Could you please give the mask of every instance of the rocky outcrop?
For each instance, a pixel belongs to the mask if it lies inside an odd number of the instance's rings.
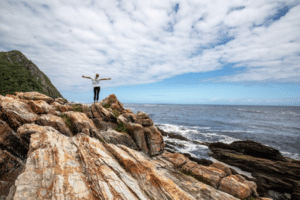
[[[117,119],[118,123],[122,123],[127,129],[129,134],[132,136],[136,143],[139,149],[151,155],[157,155],[163,152],[165,146],[163,138],[161,134],[153,124],[152,120],[147,118],[148,116],[146,113],[142,115],[138,116],[131,113],[127,113],[120,115]],[[151,123],[145,123],[148,121],[143,122],[138,120],[151,120]]]
[[[23,124],[27,123],[31,123],[37,121],[39,117],[38,118],[38,114],[34,113],[31,108],[30,105],[28,105],[26,100],[20,99],[15,99],[7,97],[5,97],[1,99],[0,105],[0,109],[2,114],[1,118],[8,122],[10,126],[11,127],[15,130],[20,126]]]
[[[251,179],[247,177],[243,177],[249,180],[256,182],[257,186],[257,191],[260,196],[269,196],[267,192],[273,190],[282,193],[287,193],[292,194],[293,197],[298,195],[298,188],[297,184],[300,179],[300,161],[289,160],[281,155],[279,151],[270,147],[261,144],[253,141],[237,141],[230,144],[216,143],[212,143],[209,147],[212,152],[212,156],[217,159],[221,161],[240,168],[245,171],[251,172],[253,177],[256,179]]]
[[[33,112],[34,112],[38,114],[53,114],[53,115],[57,114],[57,111],[51,106],[49,104],[42,100],[38,100],[32,101],[34,100],[29,100],[28,103],[30,106]]]
[[[73,135],[69,128],[61,117],[56,116],[51,114],[43,114],[45,115],[41,115],[39,119],[36,122],[36,124],[43,126],[50,126],[54,128],[60,132],[61,133],[67,136],[71,136]]]
[[[132,138],[131,136],[126,133],[120,132],[110,129],[106,131],[101,131],[100,133],[104,138],[106,142],[114,144],[120,144],[128,147],[135,150],[138,150],[138,148],[136,144]]]
[[[53,108],[54,109],[60,112],[62,112],[73,111],[73,107],[67,104],[62,105],[57,102],[54,102],[50,104]]]
[[[100,102],[101,105],[106,108],[111,108],[113,110],[117,110],[115,111],[122,112],[124,109],[124,107],[122,103],[118,101],[117,97],[113,94],[110,95],[106,98],[101,101]]]
[[[195,162],[191,161],[186,157],[181,154],[177,153],[173,153],[163,152],[162,157],[169,161],[176,167],[184,173],[188,175],[192,176],[198,180],[213,187],[214,188],[232,195],[238,198],[247,198],[251,196],[255,197],[259,196],[256,191],[256,184],[252,181],[248,181],[240,175],[233,175],[230,169],[225,165],[221,163],[214,163],[209,166],[205,166],[198,164]]]
[[[104,120],[105,121],[110,122],[108,121],[116,122],[116,118],[114,117],[113,113],[105,108],[99,103],[94,103],[91,107],[91,113],[92,111],[93,118],[99,118]]]
[[[55,98],[55,102],[56,102],[62,105],[66,104],[68,101],[66,99],[59,97],[60,98]]]
[[[93,121],[97,127],[106,130],[112,129],[121,130],[128,133],[132,137],[136,144],[138,150],[142,151],[150,155],[157,155],[162,153],[164,149],[165,144],[163,138],[161,134],[154,125],[152,120],[149,118],[148,114],[140,111],[135,115],[130,109],[124,109],[123,103],[120,103],[115,95],[111,95],[98,103],[94,103],[90,108],[90,110],[86,107],[84,113],[90,113],[91,111]]]
[[[81,107],[82,112],[86,114],[89,118],[93,118],[93,113],[92,115],[91,107],[90,107],[87,105],[83,104]]]
[[[54,100],[54,99],[50,97],[40,93],[36,92],[15,92],[16,96],[20,98],[20,99],[33,100],[42,100],[49,104],[55,101]]]
[[[22,199],[124,199],[132,200],[137,199],[145,200],[158,199],[192,200],[195,199],[213,199],[236,200],[233,196],[217,190],[183,174],[179,174],[174,171],[172,163],[160,157],[152,160],[144,154],[122,145],[103,143],[82,133],[78,133],[75,137],[67,137],[52,128],[52,131],[44,131],[31,135],[30,149],[25,167],[23,171],[18,177],[15,183],[15,189],[11,189],[9,196],[15,200]]]
[[[129,109],[125,109],[115,96],[110,95],[111,100],[105,100],[106,104],[96,103],[91,106],[85,106],[67,103],[61,104],[62,100],[56,101],[35,93],[25,94],[14,96],[0,96],[0,166],[1,170],[0,177],[0,194],[2,199],[12,200],[23,199],[142,199],[161,199],[165,200],[174,199],[182,200],[187,199],[218,199],[231,200],[256,196],[256,184],[237,175],[224,165],[217,163],[202,165],[181,154],[164,151],[164,142],[161,134],[147,114],[142,112],[132,113]],[[57,106],[65,109],[55,110]]]

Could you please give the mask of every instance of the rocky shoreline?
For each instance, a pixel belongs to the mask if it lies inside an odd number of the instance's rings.
[[[198,159],[188,154],[177,153],[169,149],[163,138],[163,134],[172,134],[161,131],[155,126],[147,113],[139,112],[135,114],[129,109],[125,109],[115,95],[111,95],[100,102],[89,105],[70,103],[61,98],[53,99],[37,92],[16,92],[16,95],[0,96],[0,200],[43,199],[107,199],[112,200],[116,199],[175,200],[191,200],[195,199],[212,200],[228,200],[247,199],[266,200],[264,191],[275,188],[243,176],[221,162],[214,162],[203,159]],[[227,155],[241,155],[236,152],[242,145],[230,147],[219,145],[205,144],[210,146],[215,158],[220,159]],[[293,171],[285,182],[290,183],[294,175],[298,176],[299,162],[287,161],[275,153],[272,162],[288,164],[275,170],[281,170],[293,166]],[[284,191],[292,192],[292,199],[298,198],[297,187],[290,188],[288,184]],[[182,140],[188,139],[177,135],[171,135]],[[249,153],[245,146],[244,152]],[[265,181],[276,180],[272,178]]]
[[[278,150],[250,140],[244,141],[237,141],[230,144],[220,143],[222,142],[212,143],[200,143],[197,141],[191,141],[187,138],[176,133],[166,132],[158,127],[157,127],[164,137],[165,136],[174,139],[191,142],[195,144],[205,145],[209,147],[210,151],[209,156],[217,160],[230,166],[234,166],[246,172],[251,173],[251,177],[241,174],[246,180],[255,182],[257,185],[258,196],[269,197],[275,200],[296,200],[300,199],[300,161],[282,156]],[[212,161],[204,159],[195,158],[189,154],[183,154],[186,156],[200,164],[208,166],[212,164]],[[176,148],[173,147],[179,144],[172,142],[166,142],[166,149],[171,152],[176,153]],[[230,168],[233,174],[238,174],[236,170]]]

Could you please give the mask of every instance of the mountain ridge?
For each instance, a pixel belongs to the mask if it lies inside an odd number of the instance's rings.
[[[14,95],[16,91],[17,92],[29,92],[36,91],[51,97],[54,98],[63,97],[60,93],[45,74],[30,60],[21,52],[16,50],[6,52],[0,52],[0,77],[1,81],[0,86],[0,94],[5,96],[6,94],[10,94]]]

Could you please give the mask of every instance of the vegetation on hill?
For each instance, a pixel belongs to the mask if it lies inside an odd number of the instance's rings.
[[[11,94],[15,95],[15,92],[29,92],[36,91],[51,97],[53,98],[62,97],[58,90],[54,87],[48,77],[41,71],[38,68],[32,61],[27,59],[21,52],[17,51],[11,51],[7,52],[0,52],[0,94],[5,96],[7,94]]]

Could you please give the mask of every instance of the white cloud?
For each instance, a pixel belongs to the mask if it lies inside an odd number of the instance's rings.
[[[246,67],[245,71],[230,77],[222,77],[222,81],[287,81],[300,82],[300,10],[299,1],[268,0],[254,1],[245,0],[219,1],[182,0],[146,1],[129,0],[125,1],[110,0],[102,1],[63,1],[55,0],[47,3],[39,0],[27,1],[2,1],[0,9],[0,51],[15,50],[20,50],[40,68],[48,76],[59,90],[69,90],[74,84],[83,86],[79,90],[90,90],[91,82],[80,77],[84,75],[93,76],[97,73],[102,77],[112,77],[111,81],[102,82],[104,86],[111,86],[140,84],[154,82],[183,73],[215,71],[222,68],[222,63],[236,63],[235,67]],[[273,22],[269,18],[277,13],[284,5],[293,6],[286,15]],[[178,2],[179,9],[176,14],[175,7]],[[230,38],[229,42],[224,42],[226,38]]]

